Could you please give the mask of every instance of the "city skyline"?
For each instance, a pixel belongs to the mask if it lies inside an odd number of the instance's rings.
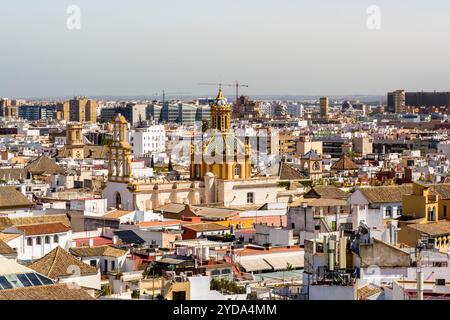
[[[0,4],[0,11],[5,14],[0,23],[0,39],[8,48],[2,52],[0,86],[0,96],[16,98],[32,98],[70,96],[81,94],[88,96],[153,96],[165,89],[169,92],[188,92],[195,96],[215,90],[198,86],[198,82],[228,82],[237,80],[250,85],[241,92],[248,95],[383,95],[387,92],[402,88],[408,91],[448,91],[446,75],[450,70],[446,61],[450,48],[440,41],[450,26],[444,14],[450,5],[442,0],[424,4],[419,1],[397,2],[380,1],[376,4],[368,1],[323,2],[319,4],[306,1],[285,1],[275,3],[271,1],[249,1],[242,3],[223,1],[176,1],[169,4],[162,1],[136,1],[126,6],[117,1],[77,2],[61,1],[56,4],[45,1],[39,4],[21,2]],[[68,9],[69,5],[77,5],[81,10],[79,31],[67,29]],[[370,30],[366,24],[370,15],[366,11],[372,4],[380,8],[380,30]],[[230,88],[224,93],[232,95],[234,91]]]

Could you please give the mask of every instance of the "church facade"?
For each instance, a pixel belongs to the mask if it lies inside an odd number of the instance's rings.
[[[220,88],[214,104],[211,108],[211,124],[208,137],[200,143],[192,142],[191,149],[190,180],[173,181],[150,179],[143,180],[133,177],[130,146],[126,139],[127,122],[123,116],[119,114],[113,119],[113,139],[110,143],[108,155],[108,179],[102,195],[108,200],[108,207],[114,207],[126,210],[151,210],[169,203],[190,204],[207,204],[234,207],[263,204],[284,201],[277,198],[280,190],[278,183],[278,177],[251,177],[252,173],[249,144],[238,139],[231,128],[231,106],[227,103]]]

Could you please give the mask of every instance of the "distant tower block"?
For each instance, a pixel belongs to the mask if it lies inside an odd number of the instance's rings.
[[[329,112],[329,101],[328,97],[321,97],[320,100],[320,114],[321,118],[328,118]]]
[[[110,142],[108,155],[109,155],[108,169],[108,180],[115,182],[130,182],[132,177],[131,160],[131,147],[127,141],[126,135],[127,131],[127,122],[124,116],[118,114],[114,119],[112,123],[113,127],[113,140]]]
[[[68,151],[68,156],[71,158],[80,159],[84,159],[84,147],[82,131],[82,125],[78,123],[73,123],[68,125],[66,130],[67,138],[67,143],[66,148]]]

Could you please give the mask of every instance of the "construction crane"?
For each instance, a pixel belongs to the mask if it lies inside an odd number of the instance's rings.
[[[162,101],[164,105],[166,99],[166,95],[182,95],[193,94],[190,92],[165,92],[164,88],[162,91]]]
[[[215,83],[200,83],[197,85],[212,85],[222,87],[222,86],[235,87],[236,91],[236,104],[239,98],[239,87],[249,87],[249,85],[243,84],[240,83],[236,80],[234,84]]]

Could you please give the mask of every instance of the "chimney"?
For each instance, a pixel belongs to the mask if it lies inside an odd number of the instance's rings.
[[[119,240],[117,235],[114,235],[112,238],[112,240],[113,244],[117,244],[118,243],[118,239]]]
[[[423,286],[423,273],[421,269],[419,268],[417,271],[417,299],[419,300],[423,300],[423,295],[424,291]]]
[[[94,245],[94,239],[93,238],[89,238],[89,247],[93,247]]]

